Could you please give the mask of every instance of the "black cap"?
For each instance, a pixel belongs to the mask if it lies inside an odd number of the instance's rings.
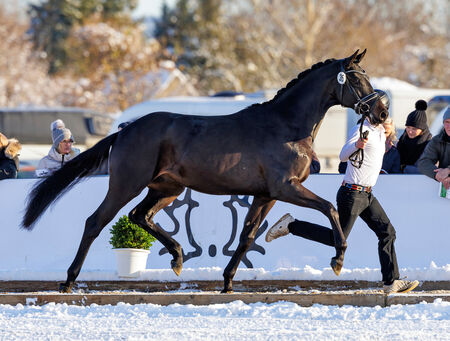
[[[411,112],[408,116],[406,121],[405,126],[409,126],[424,130],[428,129],[426,113],[427,106],[427,102],[423,100],[418,100],[415,104],[415,106],[416,110]]]
[[[123,122],[118,125],[118,129],[122,129],[131,123],[129,122]]]

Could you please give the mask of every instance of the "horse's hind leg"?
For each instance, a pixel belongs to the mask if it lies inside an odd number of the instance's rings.
[[[332,226],[334,238],[334,243],[336,251],[336,256],[331,259],[331,266],[336,275],[339,275],[343,265],[344,254],[347,247],[346,239],[342,231],[338,213],[332,204],[328,201],[318,196],[296,181],[292,181],[279,191],[280,192],[276,197],[277,199],[300,206],[315,209],[327,216]]]
[[[167,182],[165,183],[161,183],[154,189],[150,188],[148,193],[144,200],[137,205],[129,214],[129,218],[133,223],[137,224],[146,230],[165,246],[173,258],[171,262],[171,266],[176,275],[179,275],[183,266],[183,256],[182,249],[179,243],[172,238],[168,233],[153,222],[153,218],[157,212],[171,204],[184,190],[184,186],[171,182]]]
[[[89,249],[92,243],[102,230],[114,217],[121,208],[130,200],[135,196],[130,194],[128,198],[124,195],[124,192],[118,192],[109,190],[104,200],[94,213],[86,220],[84,232],[76,255],[74,260],[67,271],[68,276],[66,282],[60,284],[60,291],[65,292],[70,292],[72,286],[80,271]]]
[[[237,270],[239,264],[242,258],[253,242],[257,231],[260,225],[276,201],[265,198],[255,197],[245,219],[244,226],[240,236],[239,244],[231,259],[225,269],[223,274],[224,278],[224,286],[223,293],[232,292],[232,280]]]

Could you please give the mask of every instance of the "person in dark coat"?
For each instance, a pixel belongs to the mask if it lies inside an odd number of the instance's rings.
[[[123,122],[118,125],[118,130],[116,131],[120,131],[131,123],[132,122],[127,121],[125,122]]]
[[[313,150],[312,153],[312,159],[310,167],[310,174],[316,174],[320,173],[320,171],[321,167],[320,162],[315,152]]]
[[[396,147],[395,143],[397,142],[397,138],[396,134],[394,121],[390,117],[382,124],[385,129],[386,142],[385,145],[385,153],[383,159],[382,169],[381,172],[387,174],[396,174],[401,173],[400,164],[400,155]]]
[[[450,189],[450,107],[447,107],[443,117],[444,129],[439,134],[432,138],[426,147],[418,162],[419,171],[423,174],[437,181],[442,183],[447,190]]]
[[[420,174],[417,165],[417,163],[426,146],[432,137],[428,127],[426,114],[427,104],[424,100],[420,100],[415,103],[416,110],[410,113],[407,118],[405,125],[406,127],[405,131],[400,138],[397,147],[400,154],[401,169],[403,173],[410,174]]]
[[[19,159],[18,157],[22,147],[17,139],[7,139],[6,136],[0,133],[0,180],[17,178],[19,167]]]

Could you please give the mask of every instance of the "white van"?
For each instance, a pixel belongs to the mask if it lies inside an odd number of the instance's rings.
[[[141,117],[150,113],[162,111],[190,115],[198,115],[205,116],[224,115],[231,114],[241,110],[253,104],[267,101],[269,94],[260,93],[249,95],[240,95],[228,97],[190,97],[186,96],[176,97],[170,97],[146,101],[135,105],[123,111],[122,115],[119,116],[111,126],[110,134],[116,131],[120,123],[133,121]]]
[[[116,119],[111,128],[110,134],[116,132],[120,123],[133,121],[145,115],[153,112],[164,111],[183,114],[208,116],[232,114],[245,108],[255,103],[261,103],[273,98],[276,92],[274,91],[262,91],[257,93],[225,97],[170,97],[146,101],[135,105],[127,109]],[[347,132],[346,128],[347,120],[347,109],[339,106],[334,106],[328,110],[326,117],[319,131],[314,144],[314,148],[321,162],[321,173],[336,173],[339,161],[338,156],[341,147],[345,142]]]

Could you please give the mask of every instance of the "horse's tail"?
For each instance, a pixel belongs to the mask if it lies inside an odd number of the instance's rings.
[[[67,191],[81,180],[86,177],[94,173],[102,164],[108,160],[109,156],[110,148],[116,139],[118,132],[103,139],[91,148],[80,154],[65,164],[48,177],[43,179],[36,183],[30,192],[28,197],[26,210],[22,223],[22,227],[29,230],[33,228],[35,223],[50,205],[58,199]]]

